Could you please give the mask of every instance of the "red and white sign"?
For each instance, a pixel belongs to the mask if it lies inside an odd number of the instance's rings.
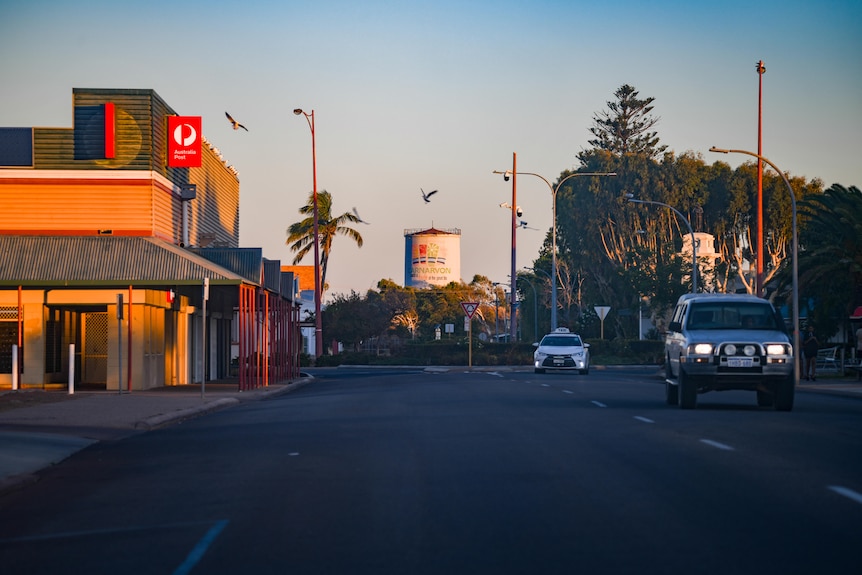
[[[461,302],[461,305],[467,317],[471,319],[475,313],[479,305],[479,302]]]
[[[106,159],[115,159],[115,137],[116,119],[115,106],[113,102],[105,102],[104,107],[105,122],[104,129],[105,150],[104,154]]]
[[[202,120],[200,116],[168,116],[168,135],[167,166],[172,167],[201,167],[201,132]]]

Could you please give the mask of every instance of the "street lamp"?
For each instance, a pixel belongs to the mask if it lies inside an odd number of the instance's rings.
[[[689,231],[691,236],[692,252],[692,293],[697,293],[697,247],[694,233],[690,223],[686,217],[679,211],[668,204],[656,201],[634,199],[633,194],[628,193],[624,196],[629,203],[648,204],[652,204],[666,207],[673,211],[685,224]]]
[[[759,154],[750,151],[733,149],[722,149],[712,146],[709,151],[726,154],[731,153],[745,154],[756,158],[772,167],[782,178],[789,192],[792,208],[792,296],[793,320],[793,343],[796,353],[800,353],[799,312],[798,269],[798,243],[796,197],[794,192],[786,176],[773,162]],[[794,362],[794,373],[795,381],[799,382],[800,370],[799,360]]]
[[[322,322],[321,313],[321,290],[319,242],[318,227],[319,220],[316,166],[316,151],[314,117],[314,111],[307,113],[298,108],[293,111],[295,115],[303,115],[307,121],[311,132],[312,142],[313,176],[313,224],[314,246],[314,294],[315,316],[315,354],[318,358],[323,355]]]
[[[552,195],[552,270],[551,291],[551,332],[557,329],[557,290],[556,237],[557,229],[556,206],[556,198],[558,192],[566,181],[572,178],[582,176],[616,176],[616,172],[583,172],[570,174],[561,180],[555,188],[545,177],[535,173],[523,172],[518,172],[514,170],[500,171],[495,171],[492,173],[499,174],[503,174],[505,181],[517,175],[528,175],[540,178],[548,185]]]

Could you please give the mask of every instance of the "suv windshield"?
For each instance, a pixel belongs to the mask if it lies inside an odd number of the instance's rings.
[[[771,330],[781,330],[783,326],[779,325],[771,307],[763,304],[748,302],[707,302],[703,303],[694,303],[689,311],[686,328],[693,330],[716,329],[739,329],[750,330],[754,329]]]

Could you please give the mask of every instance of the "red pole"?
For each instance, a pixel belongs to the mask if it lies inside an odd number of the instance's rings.
[[[127,368],[127,389],[130,393],[132,390],[132,336],[133,332],[132,325],[132,316],[133,308],[132,304],[133,290],[133,286],[129,285],[128,308],[128,315],[127,328],[128,332],[127,341],[127,351],[128,355]]]
[[[764,247],[763,218],[763,185],[762,181],[763,171],[763,165],[762,160],[758,157],[757,163],[757,236],[756,295],[763,297],[763,263],[765,258]],[[756,70],[758,74],[759,80],[758,113],[758,156],[762,154],[762,77],[766,70],[762,60],[757,63]]]
[[[244,391],[244,375],[243,368],[245,360],[245,343],[244,339],[245,317],[245,305],[244,296],[245,292],[244,285],[239,285],[239,304],[238,321],[239,325],[238,332],[238,342],[239,346],[237,362],[237,372],[239,383],[238,387],[240,391]]]
[[[517,335],[517,321],[516,278],[516,233],[518,226],[517,217],[516,182],[517,176],[516,157],[516,153],[513,152],[512,185],[512,193],[511,216],[512,223],[511,236],[511,262],[510,285],[510,343],[515,343]]]
[[[316,357],[323,356],[322,322],[321,311],[322,288],[321,283],[320,270],[319,237],[318,233],[319,221],[317,180],[316,161],[316,148],[314,114],[314,109],[310,114],[310,123],[312,140],[313,156],[313,220],[314,244],[314,253],[315,303],[315,337]]]

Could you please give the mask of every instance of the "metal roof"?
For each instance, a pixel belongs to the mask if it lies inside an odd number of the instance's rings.
[[[262,285],[263,261],[262,248],[222,248],[218,247],[208,248],[189,248],[189,251],[202,257],[221,267],[231,271],[258,285]]]
[[[226,285],[248,283],[259,285],[259,281],[249,279],[179,246],[152,237],[96,236],[0,236],[0,287],[21,286],[49,286],[88,287],[114,285],[185,285],[199,284],[205,276],[214,284]]]

